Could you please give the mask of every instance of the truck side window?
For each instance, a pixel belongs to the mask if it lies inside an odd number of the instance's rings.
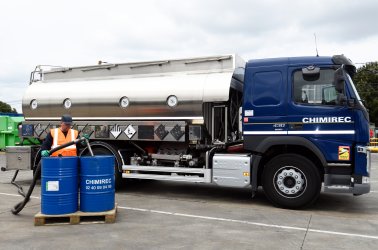
[[[282,93],[284,92],[283,87],[282,80],[282,76],[281,72],[277,71],[272,71],[268,72],[259,72],[253,75],[253,81],[252,91],[253,95],[253,104],[256,106],[276,106],[280,104],[283,98]],[[273,88],[276,91],[272,91]]]
[[[337,105],[337,96],[334,84],[333,85],[334,75],[334,69],[321,69],[319,78],[315,80],[311,79],[304,79],[302,72],[298,71],[294,72],[293,81],[293,101],[299,104],[322,105]]]

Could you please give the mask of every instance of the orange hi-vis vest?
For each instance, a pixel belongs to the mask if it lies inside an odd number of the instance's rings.
[[[73,129],[69,129],[67,133],[67,136],[64,136],[64,135],[60,128],[51,129],[50,133],[53,139],[53,143],[51,149],[53,149],[59,146],[72,141],[76,139],[78,136],[78,131]],[[65,156],[77,156],[77,152],[76,145],[74,144],[72,145],[67,147],[59,150],[53,153],[51,156],[60,156],[58,155]]]

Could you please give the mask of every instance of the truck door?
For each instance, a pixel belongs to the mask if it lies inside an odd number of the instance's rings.
[[[346,106],[341,97],[348,96],[347,89],[335,86],[334,80],[335,78],[335,69],[330,67],[326,68],[314,68],[314,66],[302,68],[293,67],[289,68],[288,81],[288,96],[292,98],[288,103],[288,136],[298,136],[306,138],[316,145],[323,153],[327,161],[343,161],[347,163],[351,161],[351,149],[355,134],[354,121],[354,112]],[[308,72],[313,70],[314,74]]]
[[[265,67],[248,68],[246,69],[243,104],[243,133],[246,139],[246,147],[252,150],[254,146],[250,144],[255,143],[264,137],[268,136],[283,135],[287,135],[287,126],[286,122],[287,106],[286,96],[287,90],[287,80],[286,73],[287,67],[283,66],[271,66],[264,68]]]

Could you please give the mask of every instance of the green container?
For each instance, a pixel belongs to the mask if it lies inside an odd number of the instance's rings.
[[[13,146],[20,145],[20,140],[18,132],[18,126],[24,119],[25,118],[21,117],[1,116],[0,117],[0,150],[4,150],[8,146]]]
[[[13,146],[20,145],[20,139],[17,134],[17,136],[16,136],[11,132],[13,131],[0,131],[0,150],[6,150],[4,149],[8,146]]]
[[[23,142],[22,140],[22,145],[26,146],[27,145],[39,145],[40,143],[40,141],[38,139],[34,138],[24,138]]]
[[[1,130],[0,132],[0,150],[5,150],[6,144],[6,138],[5,134],[1,133]]]
[[[3,131],[7,130],[8,118],[8,116],[0,116],[0,132]]]
[[[16,136],[18,136],[18,125],[24,121],[24,118],[22,117],[9,117],[8,120],[8,131],[12,131],[12,134]]]

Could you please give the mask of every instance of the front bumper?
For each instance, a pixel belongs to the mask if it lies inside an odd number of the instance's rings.
[[[324,186],[324,192],[329,193],[350,193],[354,195],[360,195],[365,194],[370,192],[370,187],[371,187],[370,183],[365,183],[363,184],[354,184],[354,186],[336,185]]]
[[[359,163],[358,171],[354,170],[359,174],[352,175],[330,174],[324,174],[324,192],[335,193],[350,193],[354,195],[360,195],[365,194],[370,192],[371,187],[370,183],[371,163],[371,153],[366,146],[357,146],[355,150],[356,150],[356,164]]]
[[[363,184],[354,184],[353,190],[352,191],[353,195],[360,195],[365,194],[370,192],[371,185],[369,184],[371,183],[365,183]]]
[[[341,175],[329,174],[325,174],[324,179],[324,192],[331,193],[349,193],[355,195],[360,195],[365,194],[370,192],[371,185],[370,184],[370,178],[365,176],[355,176]]]

